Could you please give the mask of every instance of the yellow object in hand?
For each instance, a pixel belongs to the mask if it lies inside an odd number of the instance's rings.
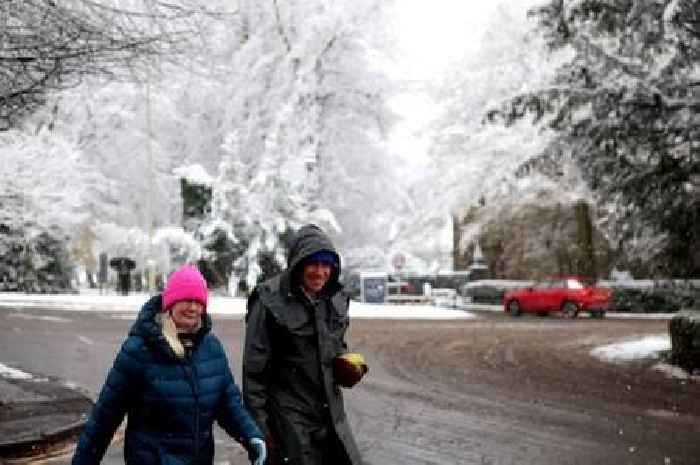
[[[368,371],[368,366],[366,363],[362,354],[349,352],[341,355],[335,358],[333,363],[335,383],[343,387],[349,388],[357,384]]]

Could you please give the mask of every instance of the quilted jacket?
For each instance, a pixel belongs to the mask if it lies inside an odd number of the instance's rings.
[[[204,313],[202,326],[196,335],[191,352],[185,358],[178,358],[167,343],[155,318],[161,307],[161,295],[150,299],[142,308],[108,375],[79,441],[72,463],[76,465],[99,464],[116,430],[126,414],[127,420],[124,454],[126,464],[141,465],[209,465],[213,463],[214,449],[212,426],[215,420],[233,437],[246,447],[253,437],[262,437],[260,430],[242,405],[240,392],[231,373],[226,355],[218,338],[211,333],[211,320],[208,314]]]

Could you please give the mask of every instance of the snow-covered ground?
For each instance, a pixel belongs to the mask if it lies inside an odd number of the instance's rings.
[[[624,362],[639,359],[657,357],[661,351],[670,350],[671,346],[668,334],[658,334],[660,335],[649,336],[639,339],[620,342],[597,347],[591,351],[591,355],[605,361],[616,362]]]
[[[666,377],[679,379],[692,380],[696,382],[700,381],[700,373],[696,369],[692,375],[687,372],[683,369],[678,366],[674,365],[664,362],[660,362],[655,364],[652,368],[654,370],[663,373]]]
[[[595,357],[607,362],[618,363],[629,362],[642,359],[659,359],[661,352],[671,350],[671,344],[669,334],[657,334],[659,335],[648,336],[638,339],[623,341],[597,347],[591,350],[590,354]],[[684,379],[700,380],[700,373],[690,374],[678,366],[672,365],[664,361],[660,361],[653,365],[652,369],[658,371],[671,378]]]
[[[41,294],[0,293],[0,307],[11,308],[15,310],[26,309],[47,309],[61,311],[101,311],[130,314],[136,313],[150,296],[146,294],[132,294],[127,296],[115,295],[81,294],[63,294],[59,295]],[[403,319],[466,319],[475,318],[474,314],[467,311],[424,305],[382,305],[352,302],[350,306],[350,318]],[[245,315],[247,301],[243,298],[212,296],[209,303],[208,310],[212,315]]]
[[[31,379],[32,375],[28,373],[22,371],[8,366],[0,363],[0,377],[8,379]]]

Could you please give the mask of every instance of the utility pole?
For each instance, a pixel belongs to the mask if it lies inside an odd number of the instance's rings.
[[[152,256],[153,252],[153,188],[155,176],[153,166],[153,147],[152,98],[151,91],[152,71],[149,62],[146,66],[146,116],[147,136],[146,147],[148,182],[147,181],[146,204],[147,238],[146,265],[148,273],[148,281],[146,285],[149,291],[154,291],[156,286],[155,273],[156,271],[155,262]],[[146,7],[149,14],[153,14],[151,4],[147,2]],[[156,53],[156,59],[160,60],[158,52]],[[157,43],[155,47],[160,47]]]
[[[153,221],[153,210],[152,206],[153,190],[153,154],[152,139],[153,135],[152,124],[151,83],[151,71],[149,67],[147,70],[146,89],[146,145],[147,171],[149,178],[147,185],[145,204],[146,209],[147,235],[148,236],[146,250],[146,268],[148,280],[146,284],[148,291],[152,292],[155,288],[155,269],[152,257]]]

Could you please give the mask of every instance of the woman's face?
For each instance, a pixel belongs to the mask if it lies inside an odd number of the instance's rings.
[[[204,310],[204,305],[196,301],[186,300],[175,303],[171,308],[172,319],[177,328],[188,330],[197,328],[201,322],[201,316]]]

